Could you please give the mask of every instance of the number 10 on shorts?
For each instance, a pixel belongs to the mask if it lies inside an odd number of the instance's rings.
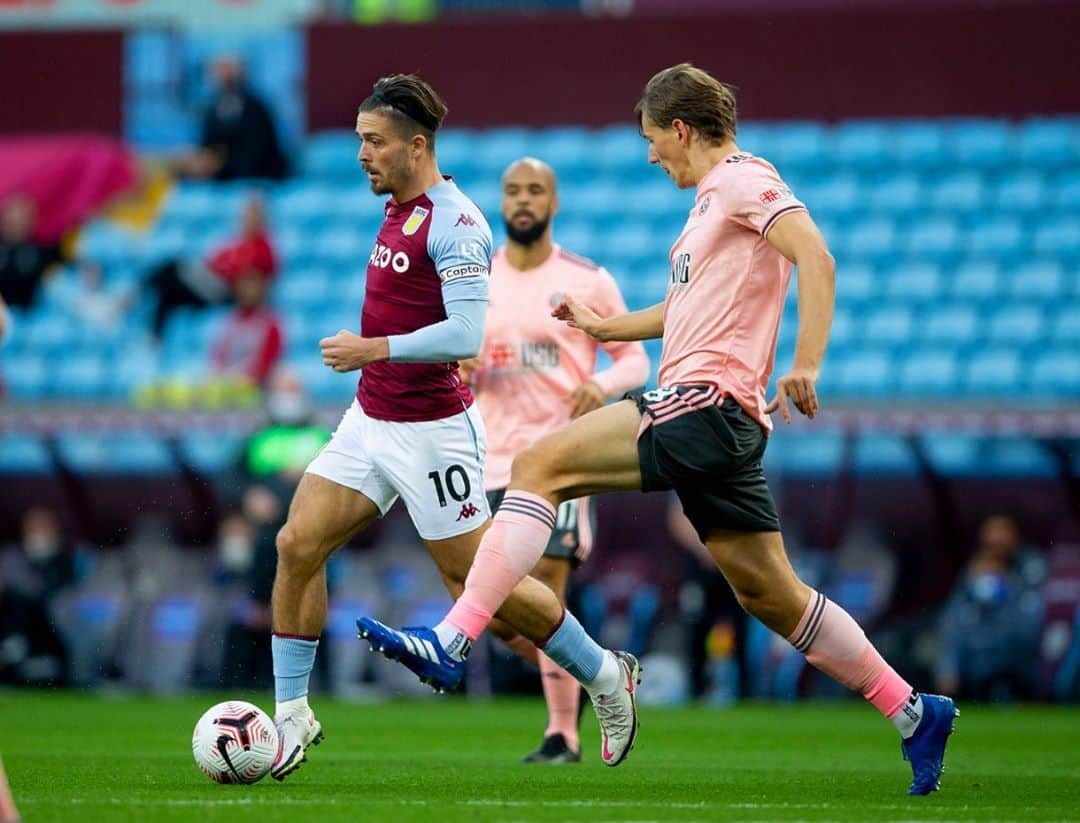
[[[428,476],[433,483],[440,507],[444,508],[448,505],[447,492],[453,501],[460,503],[467,501],[471,494],[471,484],[464,467],[459,464],[452,464],[442,474],[437,470],[429,472]]]

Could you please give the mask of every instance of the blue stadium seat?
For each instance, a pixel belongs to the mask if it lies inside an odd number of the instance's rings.
[[[594,135],[590,157],[593,164],[599,169],[618,172],[626,171],[634,173],[647,168],[648,144],[635,130],[622,127],[609,127],[597,131]]]
[[[896,242],[894,225],[891,220],[877,217],[870,217],[859,221],[850,226],[847,231],[838,233],[831,241],[840,252],[866,260],[877,260],[884,259],[892,253]]]
[[[1060,261],[1037,259],[1022,264],[1011,270],[1007,275],[1008,295],[1013,301],[1040,300],[1049,303],[1054,303],[1067,297],[1067,282]]]
[[[998,215],[976,220],[964,239],[965,250],[969,255],[978,256],[988,255],[1003,259],[1016,258],[1026,251],[1028,240],[1028,235],[1021,220],[1015,217]]]
[[[1043,312],[1037,305],[1013,303],[1005,305],[995,311],[989,319],[986,338],[991,344],[1021,346],[1035,343],[1042,339],[1046,331]]]
[[[892,371],[892,360],[886,350],[878,350],[864,349],[853,353],[836,363],[833,368],[836,372],[835,392],[842,397],[864,399],[869,396],[886,394],[896,391],[897,378]]]
[[[839,124],[832,130],[831,149],[833,163],[838,166],[862,169],[875,169],[889,165],[892,130],[890,126],[879,121],[848,121]]]
[[[881,287],[877,273],[872,267],[864,264],[842,264],[837,265],[836,282],[836,295],[838,303],[860,303],[872,299],[880,293]]]
[[[460,158],[460,164],[464,167],[469,161],[477,174],[497,183],[507,166],[512,162],[531,153],[532,139],[532,132],[522,128],[498,128],[474,133],[472,141],[472,150],[468,156]]]
[[[969,168],[981,168],[1005,166],[1015,154],[1012,127],[1005,121],[980,119],[959,121],[949,124],[947,146],[952,160],[958,165]]]
[[[1074,213],[1080,210],[1080,170],[1064,173],[1055,183],[1056,203],[1058,208],[1064,211]],[[1045,201],[1041,205],[1045,207]]]
[[[955,393],[959,368],[957,357],[951,350],[935,349],[916,351],[909,353],[901,368],[900,381],[900,390],[906,396],[951,395]]]
[[[968,394],[986,398],[992,397],[999,398],[1022,391],[1022,370],[1020,353],[1014,348],[998,348],[977,352],[969,359],[964,377],[964,389]]]
[[[37,435],[29,432],[9,432],[0,434],[0,474],[46,474],[53,472],[53,463],[47,449]]]
[[[174,462],[166,446],[156,436],[143,433],[113,434],[82,433],[61,435],[58,439],[59,451],[68,467],[78,473],[164,474],[173,472]]]
[[[982,178],[977,172],[961,171],[949,174],[928,183],[928,202],[931,207],[941,212],[950,213],[970,213],[986,209],[986,194]]]
[[[883,433],[868,432],[861,435],[856,444],[854,462],[856,472],[862,475],[912,475],[918,473],[918,466],[910,447],[901,436]]]
[[[1040,352],[1035,356],[1029,379],[1030,390],[1034,395],[1045,398],[1062,397],[1080,398],[1080,347],[1052,349]]]
[[[1036,441],[1029,438],[988,438],[982,442],[984,469],[992,476],[1040,477],[1047,478],[1055,477],[1058,473],[1057,465],[1053,457]]]
[[[294,269],[282,274],[274,288],[274,300],[279,306],[304,308],[321,306],[334,301],[337,296],[334,292],[334,275],[332,269],[314,266]]]
[[[1080,255],[1080,218],[1073,216],[1059,216],[1040,221],[1035,231],[1033,245],[1034,251],[1041,254],[1054,254],[1072,257]]]
[[[141,258],[141,246],[139,238],[119,225],[107,220],[95,220],[88,223],[80,232],[78,237],[77,250],[79,258],[97,264],[105,269],[132,264]]]
[[[815,216],[845,216],[853,213],[858,214],[861,197],[858,179],[854,174],[845,173],[821,179],[816,185],[804,187],[795,194],[805,203]]]
[[[922,442],[931,466],[938,472],[947,476],[971,476],[980,474],[982,462],[981,444],[978,438],[970,435],[958,433],[930,433],[922,437]]]
[[[306,227],[321,220],[325,214],[335,211],[335,188],[329,185],[304,181],[288,186],[283,186],[271,202],[271,222],[274,226],[287,225],[299,227]]]
[[[862,208],[873,214],[903,216],[910,215],[925,208],[926,204],[926,193],[918,173],[901,171],[878,181],[865,189],[865,196],[869,199],[861,204]]]
[[[26,351],[14,357],[5,356],[0,371],[4,386],[11,396],[22,401],[39,401],[51,392],[54,381],[51,366],[51,359],[30,351]]]
[[[595,258],[601,247],[600,233],[593,230],[591,223],[583,221],[560,223],[556,230],[556,239],[561,245],[577,254],[590,258]]]
[[[1080,347],[1080,302],[1074,302],[1062,308],[1055,321],[1052,336],[1055,343],[1061,345],[1073,344]]]
[[[1057,119],[1031,119],[1019,126],[1017,133],[1017,151],[1021,162],[1034,167],[1059,168],[1076,163],[1080,156],[1080,128],[1075,123]]]
[[[844,438],[842,433],[837,431],[811,431],[789,432],[778,429],[772,437],[777,442],[771,443],[765,458],[770,471],[798,475],[834,475],[840,467],[844,451]]]
[[[948,260],[952,258],[957,250],[960,240],[960,234],[956,221],[947,217],[928,216],[915,222],[903,235],[899,247],[912,257],[927,259]]]
[[[920,317],[919,327],[921,339],[924,343],[951,346],[964,346],[972,344],[976,341],[979,329],[979,314],[972,305],[963,303],[941,305],[928,309]]]
[[[789,169],[818,169],[828,165],[829,135],[828,130],[822,124],[793,122],[777,125],[773,128],[768,142],[769,152],[768,158],[778,169],[782,175],[786,175]]]
[[[1001,297],[1004,291],[1004,279],[1001,274],[999,263],[992,258],[970,258],[958,266],[951,277],[951,295],[954,300],[962,302],[989,302]]]
[[[58,399],[69,398],[81,401],[96,401],[110,393],[111,374],[106,362],[98,355],[76,353],[70,356],[59,359],[52,368],[52,379],[53,393]]]
[[[108,393],[119,400],[131,398],[137,389],[151,383],[158,374],[158,358],[146,347],[133,347],[120,353],[114,360],[110,361],[110,371],[108,379]]]
[[[335,269],[362,270],[366,268],[373,244],[373,239],[365,237],[345,222],[327,226],[311,239],[310,254],[324,266]]]
[[[565,179],[580,172],[586,166],[592,147],[593,133],[584,127],[567,126],[542,130],[534,138],[533,146],[535,155],[552,166],[557,175]],[[440,159],[442,149],[440,144]]]
[[[300,158],[300,170],[307,177],[332,181],[352,176],[359,178],[362,174],[357,157],[360,147],[360,143],[354,132],[341,130],[321,133],[310,138],[305,145]]]
[[[1045,209],[1049,193],[1042,175],[1038,171],[1024,170],[1009,173],[999,178],[988,204],[1002,214],[1014,213],[1031,214]]]
[[[213,474],[228,470],[235,465],[239,457],[244,438],[219,432],[207,432],[185,435],[180,442],[180,447],[184,458],[195,471],[206,474]]]
[[[909,262],[895,267],[888,273],[885,294],[886,299],[900,303],[924,303],[937,300],[943,291],[943,281],[940,266],[934,263]]]
[[[914,327],[911,307],[904,305],[884,305],[867,313],[863,325],[863,338],[867,345],[903,345],[911,339]]]
[[[892,154],[900,167],[925,169],[942,167],[946,162],[946,138],[944,126],[939,121],[929,120],[925,121],[904,121],[895,126],[892,141]]]
[[[437,152],[441,169],[446,173],[456,177],[469,175],[474,172],[474,155],[477,150],[477,138],[479,133],[471,129],[455,128],[448,128],[439,130],[436,142]]]

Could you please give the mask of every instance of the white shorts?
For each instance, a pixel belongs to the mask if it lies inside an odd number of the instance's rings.
[[[484,489],[482,468],[486,452],[486,433],[476,404],[456,415],[432,421],[400,422],[379,420],[368,417],[354,399],[330,441],[305,470],[357,491],[371,499],[384,515],[401,496],[421,539],[442,540],[472,531],[490,516]]]

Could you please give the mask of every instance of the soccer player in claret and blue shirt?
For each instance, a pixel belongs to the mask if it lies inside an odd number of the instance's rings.
[[[283,745],[270,773],[280,780],[300,766],[310,745],[320,742],[324,733],[307,702],[308,682],[327,611],[325,564],[330,554],[388,510],[400,496],[452,594],[459,594],[489,519],[482,470],[487,444],[483,424],[469,390],[459,378],[457,360],[477,356],[483,340],[492,249],[491,231],[479,209],[438,169],[434,137],[448,110],[433,89],[416,75],[396,75],[380,79],[359,110],[355,130],[362,144],[358,158],[375,194],[387,195],[386,216],[368,261],[360,334],[343,330],[321,341],[323,363],[339,372],[362,370],[356,397],[329,443],[309,465],[294,495],[287,522],[277,537],[278,561],[272,601],[276,721]],[[512,629],[542,647],[559,621],[578,625],[547,586],[526,576],[498,613]],[[396,655],[402,642],[418,655],[414,670],[439,689],[453,687],[460,679],[463,663],[456,646],[447,653],[434,637],[392,634],[377,644]],[[594,659],[604,659],[615,676],[602,681],[607,695],[598,713],[602,729],[627,730],[636,719],[633,691],[620,657],[586,641]]]

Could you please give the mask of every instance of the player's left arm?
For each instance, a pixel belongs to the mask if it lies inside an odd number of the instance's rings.
[[[802,209],[792,211],[777,218],[766,234],[766,241],[798,267],[798,313],[799,321],[793,368],[777,380],[777,394],[765,410],[767,414],[779,409],[786,423],[791,421],[791,413],[787,403],[789,397],[799,412],[812,420],[819,410],[816,383],[826,348],[834,309],[835,283],[835,262],[820,231],[808,213]]]

